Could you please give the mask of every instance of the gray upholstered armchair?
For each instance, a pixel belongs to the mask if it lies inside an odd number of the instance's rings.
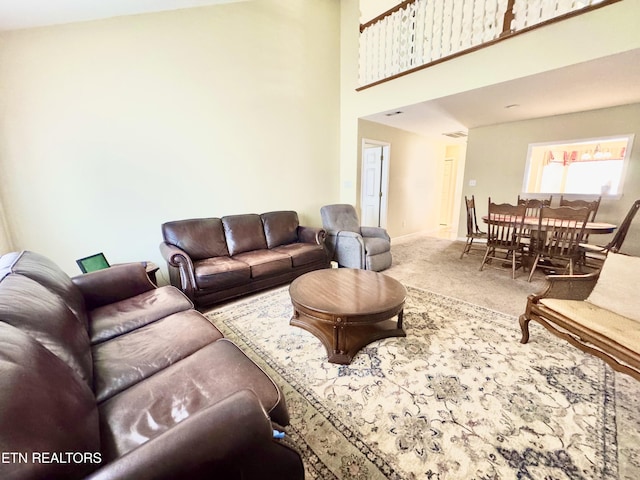
[[[346,204],[323,205],[321,212],[323,227],[327,232],[326,242],[330,255],[341,267],[356,268],[377,271],[383,270],[391,266],[392,260],[390,249],[390,238],[385,229],[378,227],[361,226],[355,209],[352,205]]]

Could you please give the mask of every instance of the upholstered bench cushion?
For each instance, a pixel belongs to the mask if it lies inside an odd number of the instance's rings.
[[[251,278],[251,271],[249,265],[245,263],[226,256],[214,257],[194,262],[195,277],[198,288],[203,289],[223,289],[246,283]]]
[[[253,250],[236,255],[232,258],[242,261],[250,266],[252,278],[258,278],[290,271],[292,267],[291,257],[289,255],[272,250]]]
[[[190,309],[194,306],[185,295],[173,286],[165,286],[148,291],[131,298],[93,309],[89,312],[90,320],[90,337],[93,345],[138,328],[177,312]]]
[[[101,402],[186,357],[208,344],[220,339],[224,336],[209,322],[194,310],[186,310],[169,316],[126,334],[96,345],[93,351],[95,378],[94,387],[96,399]]]
[[[612,311],[627,318],[640,322],[640,295],[638,295],[638,272],[640,272],[640,257],[633,257],[621,254],[609,253],[600,272],[596,285],[586,301],[598,306]]]
[[[193,354],[107,400],[100,405],[101,434],[104,457],[108,460],[124,454],[139,445],[165,432],[185,419],[241,390],[249,389],[255,392],[265,410],[274,422],[287,425],[289,421],[285,403],[279,389],[263,371],[249,359],[231,342],[221,339],[199,350]]]
[[[565,318],[567,323],[572,326],[572,331],[577,332],[595,333],[602,336],[605,340],[625,347],[634,352],[640,351],[640,323],[611,311],[597,306],[585,301],[543,298],[538,303],[559,314]]]

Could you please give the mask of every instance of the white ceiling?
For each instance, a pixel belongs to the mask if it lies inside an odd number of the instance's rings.
[[[91,20],[142,13],[172,10],[243,1],[247,0],[0,0],[0,30],[11,30]]]
[[[627,52],[567,67],[426,102],[408,106],[400,106],[392,111],[403,111],[400,115],[386,116],[387,112],[381,112],[363,118],[373,121],[428,136],[440,136],[444,133],[459,131],[482,126],[622,105],[640,102],[640,49]],[[504,108],[511,105],[517,105],[510,108]]]
[[[442,137],[443,133],[462,131],[477,127],[495,124],[640,102],[640,49],[516,80],[409,106],[400,106],[390,111],[403,111],[400,115],[388,116],[386,111],[365,117],[366,119],[423,135]],[[248,0],[0,0],[0,31],[91,20],[156,11],[171,10],[244,1]],[[509,105],[518,105],[511,108],[504,108]]]

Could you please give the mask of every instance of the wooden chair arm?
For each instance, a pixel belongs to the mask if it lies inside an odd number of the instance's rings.
[[[529,296],[532,302],[537,303],[539,299],[546,298],[554,298],[572,300],[583,300],[587,298],[593,289],[597,281],[599,275],[599,271],[581,275],[550,275],[546,276],[547,284],[546,289],[540,293]]]

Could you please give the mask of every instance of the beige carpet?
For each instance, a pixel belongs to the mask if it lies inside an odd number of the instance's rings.
[[[420,235],[414,235],[392,241],[393,264],[384,273],[397,279],[402,283],[456,298],[508,314],[519,315],[524,311],[527,295],[543,290],[545,283],[543,271],[535,271],[531,284],[527,281],[528,273],[521,270],[516,271],[516,279],[511,279],[511,268],[493,267],[486,267],[483,271],[479,271],[483,250],[474,250],[472,254],[459,258],[463,247],[463,243]]]
[[[517,316],[523,311],[527,295],[545,287],[542,272],[529,284],[523,272],[514,282],[508,269],[495,268],[479,272],[480,256],[459,257],[462,243],[417,236],[393,243],[394,266],[384,272],[404,282],[409,292],[404,321],[407,337],[383,339],[365,347],[348,367],[328,363],[321,343],[308,332],[288,325],[292,310],[286,286],[211,309],[207,317],[272,376],[285,392],[292,419],[286,433],[301,447],[308,479],[634,479],[640,478],[640,382],[614,372],[599,359],[583,353],[558,339],[536,324],[531,325],[531,343],[521,346]]]

